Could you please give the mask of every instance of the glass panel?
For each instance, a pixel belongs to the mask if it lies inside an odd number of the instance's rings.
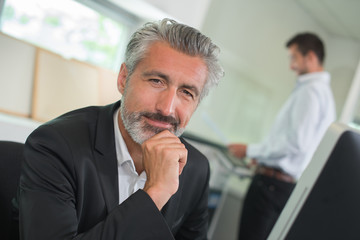
[[[360,98],[359,96],[357,102],[353,116],[353,120],[352,121],[349,125],[360,130]]]
[[[2,26],[2,32],[20,39],[28,41],[43,48],[48,49],[62,55],[67,58],[73,58],[114,70],[118,70],[122,58],[124,46],[124,39],[128,34],[128,30],[127,26],[98,13],[94,10],[72,0],[29,0],[25,1],[21,0],[6,0],[1,18]]]

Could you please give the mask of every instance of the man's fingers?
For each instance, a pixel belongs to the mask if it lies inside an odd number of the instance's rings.
[[[185,166],[187,162],[187,156],[188,152],[186,148],[184,151],[183,150],[179,156],[179,176],[182,173],[183,169]]]
[[[159,196],[171,196],[177,191],[179,184],[179,176],[182,172],[187,160],[188,152],[184,145],[179,138],[167,130],[165,130],[157,134],[146,141],[142,145],[144,167],[147,175],[147,180],[145,186],[146,191],[150,192],[153,199],[159,198]]]

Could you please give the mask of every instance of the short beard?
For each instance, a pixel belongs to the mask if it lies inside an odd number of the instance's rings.
[[[120,111],[122,121],[126,130],[130,136],[136,143],[141,144],[155,135],[165,130],[168,130],[178,137],[181,136],[185,129],[186,128],[179,128],[180,122],[173,117],[169,116],[165,116],[159,113],[144,112],[133,112],[131,113],[126,109],[124,100],[121,102]],[[142,119],[145,117],[154,120],[170,123],[173,126],[169,129],[165,128],[161,128],[152,126]]]

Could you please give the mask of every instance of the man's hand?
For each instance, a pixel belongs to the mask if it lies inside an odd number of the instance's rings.
[[[144,191],[146,191],[156,204],[160,211],[173,194],[175,194],[178,189],[179,183],[179,177],[187,161],[187,150],[178,137],[166,130],[149,139],[142,144],[143,162],[147,176],[147,180],[144,187]]]
[[[239,144],[232,144],[228,145],[228,149],[230,153],[234,155],[236,157],[240,159],[242,159],[246,156],[247,146],[248,145],[237,143]]]

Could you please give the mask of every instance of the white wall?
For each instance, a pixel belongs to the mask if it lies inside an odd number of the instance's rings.
[[[204,124],[204,115],[218,127],[217,131],[222,133],[229,141],[239,141],[252,142],[259,141],[267,132],[272,124],[277,112],[290,93],[295,83],[295,74],[291,72],[288,66],[288,54],[284,43],[295,34],[302,31],[311,31],[317,33],[324,40],[327,50],[327,55],[325,67],[332,75],[332,87],[334,92],[338,115],[340,114],[360,56],[359,44],[347,39],[331,36],[301,8],[294,1],[284,0],[269,1],[259,0],[213,0],[210,6],[202,30],[214,40],[222,49],[221,57],[226,73],[225,77],[218,88],[200,105],[195,116],[191,121],[188,130],[194,133],[205,136],[215,141],[221,142],[224,137],[220,137],[209,124]]]
[[[208,7],[211,1],[212,0],[183,0],[181,1],[173,0],[109,0],[129,12],[140,18],[140,24],[141,26],[144,22],[158,20],[162,18],[171,18],[196,28],[201,28],[202,25],[207,14]],[[82,0],[76,0],[79,1],[84,1]]]
[[[207,14],[207,11],[210,4],[211,0],[183,0],[179,1],[175,0],[144,0],[147,2],[155,6],[165,12],[171,15],[179,21],[192,26],[196,28],[201,28],[204,23],[204,20]]]
[[[30,116],[31,110],[31,104],[35,56],[35,49],[34,47],[12,38],[6,37],[0,33],[0,110],[18,114],[22,116]]]

